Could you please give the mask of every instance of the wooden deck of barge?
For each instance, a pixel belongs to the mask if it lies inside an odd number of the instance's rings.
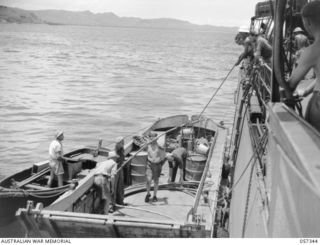
[[[151,192],[151,199],[149,203],[145,203],[146,192],[143,188],[144,184],[141,184],[141,190],[126,196],[124,201],[128,206],[120,207],[112,214],[105,215],[70,212],[55,210],[27,208],[18,210],[19,218],[28,230],[29,235],[37,237],[104,237],[213,237],[215,225],[215,220],[221,175],[227,139],[227,130],[221,129],[217,134],[213,149],[209,154],[209,161],[206,168],[206,176],[200,183],[199,188],[190,189],[190,182],[179,187],[179,184],[170,184],[176,188],[180,188],[180,190],[172,188],[167,184],[168,174],[168,166],[164,164],[163,173],[160,179],[160,188],[157,195],[158,201],[152,203],[153,189]],[[178,172],[176,180],[179,176]]]

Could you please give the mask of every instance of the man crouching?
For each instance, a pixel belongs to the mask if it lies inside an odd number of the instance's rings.
[[[113,201],[111,193],[111,186],[114,186],[115,177],[117,169],[117,164],[114,160],[110,159],[108,160],[103,162],[97,163],[99,164],[94,174],[94,184],[98,189],[100,191],[102,200],[104,204],[104,214],[108,214],[109,213],[109,209],[110,203],[114,202]]]
[[[181,184],[184,180],[185,182],[185,173],[186,163],[187,153],[186,149],[182,147],[178,147],[171,153],[167,154],[167,158],[169,165],[169,174],[168,183],[176,182],[175,181],[175,180],[178,167],[179,168],[180,176],[179,183]]]

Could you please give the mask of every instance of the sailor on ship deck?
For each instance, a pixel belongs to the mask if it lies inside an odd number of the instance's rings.
[[[316,76],[316,80],[313,91],[313,95],[309,102],[306,110],[305,119],[315,128],[320,132],[320,14],[320,1],[314,1],[305,5],[302,11],[302,17],[305,28],[309,34],[315,38],[315,40],[313,44],[306,48],[298,62],[298,66],[294,69],[288,82],[291,89],[294,91],[299,83],[312,68],[314,69]]]
[[[248,36],[249,34],[249,27],[243,26],[239,28],[239,32],[237,36],[239,35],[241,37],[237,38],[236,39],[236,43],[244,46],[244,50],[240,55],[236,63],[235,62],[235,66],[238,66],[241,62],[243,60],[246,58],[252,58],[254,49],[253,45],[250,40]]]
[[[253,30],[250,34],[250,39],[252,43],[253,43],[255,48],[254,52],[254,56],[255,60],[258,60],[262,58],[266,63],[270,63],[271,62],[272,52],[272,47],[269,43],[265,38],[254,31]]]

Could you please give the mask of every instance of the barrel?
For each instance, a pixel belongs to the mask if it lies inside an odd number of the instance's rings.
[[[134,184],[142,183],[146,182],[146,174],[147,156],[148,156],[147,152],[143,151],[135,155],[131,161],[131,183]],[[136,152],[132,152],[131,155],[134,155],[135,153]]]
[[[186,180],[193,181],[200,181],[205,167],[207,158],[205,156],[201,155],[192,155],[188,157],[187,158],[186,163],[185,176]]]

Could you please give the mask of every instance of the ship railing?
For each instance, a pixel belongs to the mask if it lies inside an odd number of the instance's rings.
[[[260,100],[266,108],[267,103],[270,99],[271,93],[271,77],[272,71],[270,67],[266,62],[261,61],[258,63],[253,65],[253,67],[251,75],[251,79],[253,87],[257,94]]]

